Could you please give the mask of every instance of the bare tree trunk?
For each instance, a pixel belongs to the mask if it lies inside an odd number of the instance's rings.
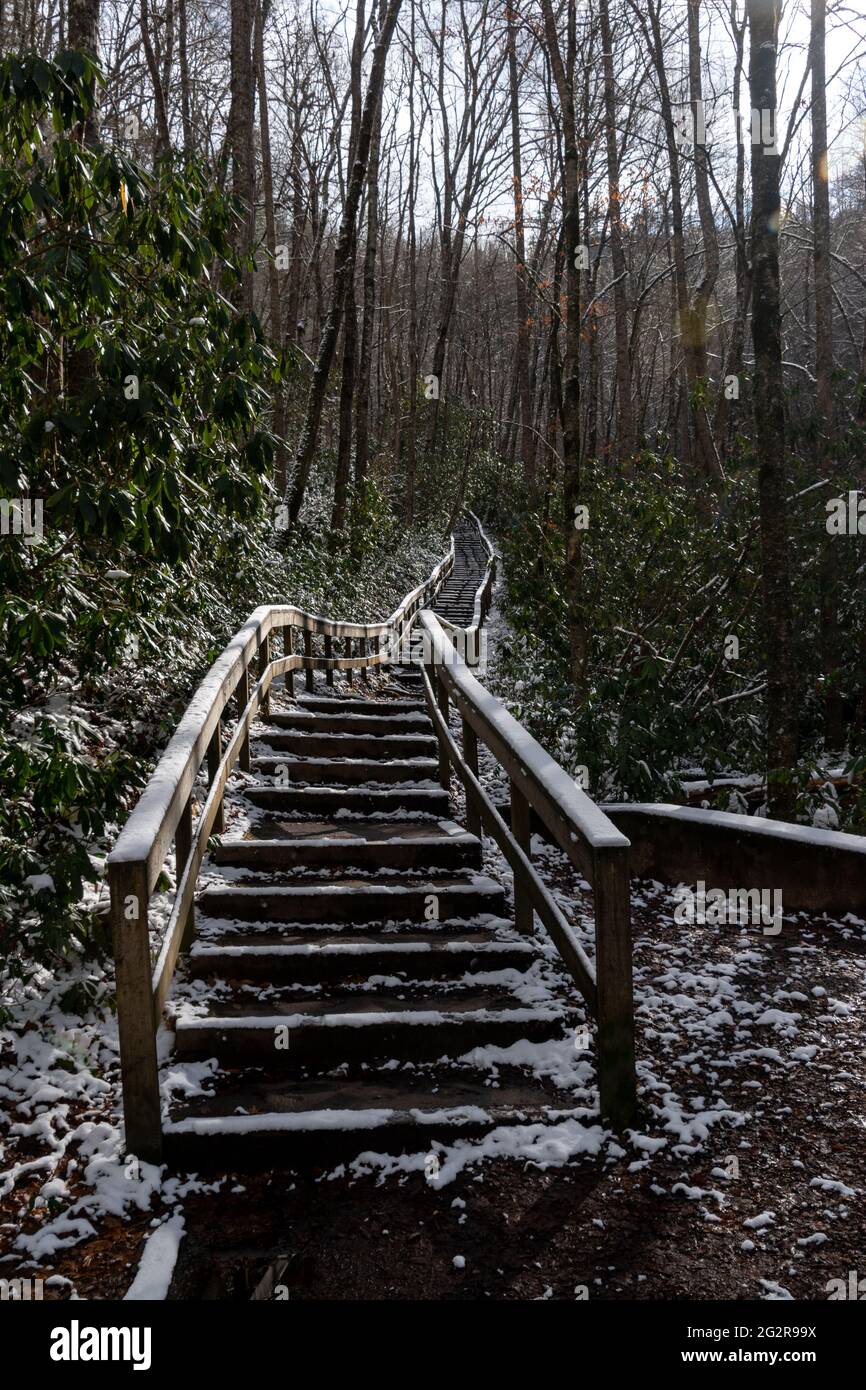
[[[334,549],[345,524],[351,467],[353,408],[355,389],[357,322],[354,277],[358,238],[357,228],[353,228],[351,251],[352,274],[347,277],[345,299],[343,307],[343,353],[341,375],[337,461],[331,523],[330,544]],[[357,0],[350,73],[351,119],[347,164],[352,167],[361,114],[361,68],[364,48],[365,0]]]
[[[792,619],[793,613],[787,497],[791,485],[786,473],[786,429],[781,340],[779,250],[780,202],[780,155],[753,141],[751,152],[752,190],[751,246],[752,250],[752,333],[755,359],[754,406],[757,449],[767,677],[767,787],[770,816],[792,819],[797,798],[792,778],[798,755],[797,690]],[[752,110],[777,113],[776,70],[780,0],[748,0],[750,39],[749,78]]]
[[[532,425],[532,402],[529,384],[529,299],[525,258],[525,240],[518,76],[514,11],[507,2],[506,14],[509,74],[514,213],[516,314],[517,322],[516,349],[516,379],[520,416],[520,449],[524,483],[531,496],[536,490],[535,464],[535,443]]]
[[[564,58],[560,48],[552,0],[541,0],[545,27],[546,43],[561,113],[563,148],[563,250],[566,274],[565,362],[562,401],[564,478],[563,489],[566,552],[564,581],[568,610],[571,676],[577,700],[584,695],[587,675],[587,639],[583,591],[582,528],[576,523],[581,492],[580,385],[580,209],[579,156],[576,122],[574,75],[576,52],[576,0],[568,0],[566,49]]]
[[[191,114],[191,94],[188,55],[188,37],[187,0],[178,0],[178,35],[181,94],[181,113],[184,149],[190,152],[193,148],[193,136]]]
[[[606,147],[610,208],[610,235],[612,268],[615,281],[614,290],[618,453],[621,462],[629,468],[636,448],[630,362],[626,278],[627,269],[622,232],[621,199],[616,121],[616,93],[609,8],[609,0],[600,0],[600,9],[604,87]]]
[[[381,99],[378,103],[372,138],[367,183],[367,210],[366,239],[363,270],[363,305],[360,353],[357,378],[355,452],[355,483],[359,493],[366,480],[369,455],[370,403],[373,339],[376,297],[376,263],[379,229],[379,197],[378,190],[382,111]]]
[[[328,379],[335,351],[347,285],[354,269],[353,251],[355,227],[370,148],[375,111],[381,95],[387,55],[403,0],[389,0],[388,10],[375,48],[361,120],[354,163],[348,184],[334,260],[334,271],[328,312],[323,328],[308,398],[305,421],[296,459],[296,467],[289,510],[291,525],[296,522],[303,504],[313,458],[315,453]]]
[[[270,9],[270,0],[254,0],[255,8],[253,45],[258,90],[262,180],[265,220],[265,238],[268,255],[267,266],[270,338],[278,349],[282,344],[282,317],[279,272],[276,260],[276,225],[269,112],[264,54],[264,30]],[[273,427],[277,440],[275,463],[275,485],[279,499],[285,496],[287,477],[287,463],[285,442],[286,420],[285,388],[281,382],[276,382],[273,391]]]
[[[244,213],[238,230],[237,249],[242,256],[252,258],[255,226],[255,167],[253,133],[254,84],[253,79],[252,41],[253,22],[252,13],[253,0],[231,0],[231,28],[230,73],[231,102],[228,121],[227,142],[232,164],[232,192],[243,203]],[[253,275],[251,267],[244,272],[237,300],[239,309],[249,314],[253,307]]]
[[[156,133],[154,143],[154,157],[157,158],[170,148],[170,138],[167,115],[165,90],[153,46],[150,29],[150,12],[148,0],[140,0],[140,27],[145,56],[154,94],[154,106],[156,118]]]
[[[817,422],[816,463],[819,477],[834,473],[833,460],[834,411],[832,383],[834,346],[833,339],[833,290],[831,272],[831,232],[829,189],[825,42],[826,18],[826,0],[811,0],[811,84],[813,239],[816,349],[815,353]],[[820,572],[820,646],[825,684],[824,711],[824,742],[828,749],[839,750],[843,743],[843,710],[840,690],[838,600],[838,540],[824,531],[821,547]]]
[[[750,299],[750,272],[746,248],[745,194],[745,147],[742,140],[738,138],[736,152],[734,228],[736,240],[735,265],[735,316],[717,399],[714,423],[714,436],[724,458],[730,445],[734,412],[730,402],[739,398],[746,333],[746,324]],[[735,0],[731,0],[731,26],[735,49],[733,88],[733,112],[739,131],[741,128],[741,75],[747,22],[745,15],[738,24]],[[728,382],[731,377],[736,378],[736,382]],[[736,389],[737,397],[731,394]]]
[[[68,0],[67,38],[68,48],[86,52],[98,60],[99,54],[98,42],[100,5],[99,0]],[[98,120],[98,106],[96,100],[84,123],[80,136],[83,143],[92,149],[98,142],[99,137]],[[96,91],[98,97],[99,87]]]
[[[407,251],[409,266],[408,384],[409,388],[408,417],[405,439],[405,489],[404,512],[407,526],[413,526],[415,518],[416,462],[419,371],[417,276],[417,249],[415,211],[418,164],[414,102],[414,64],[410,73],[409,105],[409,177]],[[410,7],[410,42],[414,54],[415,42],[415,3]]]

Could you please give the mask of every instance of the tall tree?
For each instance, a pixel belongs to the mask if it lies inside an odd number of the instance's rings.
[[[813,262],[815,309],[815,362],[817,423],[816,460],[819,478],[834,473],[833,337],[833,289],[831,269],[831,226],[829,185],[826,77],[826,0],[812,0],[810,47],[811,82]],[[843,744],[843,711],[840,691],[838,601],[839,568],[837,538],[825,533],[822,537],[820,574],[821,584],[820,640],[825,686],[824,712],[825,742],[828,748],[838,750]]]
[[[535,443],[533,427],[532,399],[529,380],[529,365],[530,311],[526,261],[523,177],[520,126],[520,85],[518,69],[516,35],[516,12],[511,3],[506,0],[506,27],[508,56],[512,157],[513,202],[514,206],[516,340],[515,368],[520,426],[520,451],[524,483],[530,495],[535,492]]]
[[[97,60],[99,56],[99,32],[100,0],[68,0],[67,19],[67,43],[69,48],[86,52]],[[91,147],[95,146],[98,140],[98,107],[95,101],[85,120],[81,134],[83,143]]]
[[[565,47],[562,51],[552,0],[542,0],[546,45],[560,110],[562,146],[562,242],[565,265],[565,357],[562,386],[563,486],[565,541],[565,589],[568,611],[571,676],[577,699],[584,695],[587,673],[587,642],[583,590],[583,516],[577,512],[581,504],[580,373],[581,340],[580,303],[581,230],[579,160],[574,79],[577,49],[575,0],[567,0]]]
[[[606,152],[609,190],[611,259],[614,278],[614,300],[617,404],[619,452],[621,460],[628,463],[634,454],[635,436],[630,359],[626,276],[627,266],[624,248],[617,134],[617,109],[613,54],[613,37],[610,19],[609,0],[600,0],[600,13],[604,86]]]
[[[292,525],[296,522],[302,508],[317,443],[328,379],[336,347],[347,284],[354,270],[354,242],[356,223],[371,144],[375,114],[384,82],[386,59],[403,0],[389,0],[388,8],[375,46],[360,125],[354,161],[347,184],[339,233],[334,255],[334,267],[328,312],[323,328],[309,392],[304,424],[296,456],[296,465],[289,507],[289,518]]]
[[[228,119],[227,142],[231,163],[231,190],[242,204],[243,213],[238,230],[238,251],[245,257],[252,258],[255,230],[255,165],[253,128],[255,92],[252,48],[253,32],[253,0],[231,0],[230,79],[231,100]],[[244,274],[238,295],[238,307],[248,314],[253,309],[253,274],[251,266]]]
[[[792,820],[796,801],[792,773],[798,757],[797,688],[794,646],[788,506],[789,479],[781,336],[779,241],[781,208],[779,151],[753,139],[751,149],[752,201],[751,230],[752,285],[752,334],[755,360],[753,390],[758,478],[767,683],[767,794],[770,815]],[[777,122],[777,64],[780,0],[748,0],[750,42],[749,79],[752,110],[758,112],[762,121]]]

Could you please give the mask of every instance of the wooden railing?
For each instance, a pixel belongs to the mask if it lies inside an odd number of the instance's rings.
[[[305,671],[308,691],[313,689],[313,671],[326,671],[326,681],[332,685],[334,671],[344,671],[350,684],[357,669],[365,682],[369,668],[387,663],[403,643],[421,607],[432,602],[454,565],[454,547],[424,583],[408,594],[386,622],[355,625],[313,615],[292,606],[268,605],[257,608],[222,653],[203,680],[109,856],[108,867],[127,1152],[150,1161],[160,1160],[162,1139],[156,1036],[178,956],[193,934],[196,881],[210,836],[223,830],[223,794],[234,765],[250,770],[250,727],[260,710],[267,718],[271,683],[282,676],[291,690],[296,672]],[[173,842],[176,850],[176,887],[168,925],[163,934],[156,962],[152,966],[149,927],[150,901]],[[194,821],[195,783],[205,762],[209,784],[206,797]],[[223,717],[230,701],[235,701],[235,724],[225,749],[222,738]],[[271,647],[277,634],[283,633],[283,654],[277,657]],[[295,652],[295,633],[300,633],[303,651]],[[342,655],[335,655],[334,643],[342,644]]]
[[[211,835],[222,833],[224,788],[235,766],[250,769],[250,728],[260,710],[267,718],[271,685],[282,676],[291,691],[296,672],[304,671],[308,691],[313,689],[313,671],[324,671],[330,685],[336,670],[366,682],[368,669],[391,662],[419,617],[425,638],[425,687],[440,745],[439,779],[448,786],[451,763],[466,789],[468,827],[478,833],[482,825],[498,844],[514,873],[517,924],[528,931],[534,908],[557,947],[598,1024],[599,1084],[603,1113],[620,1127],[632,1119],[635,1093],[627,851],[630,843],[473,676],[437,617],[427,609],[454,565],[453,542],[450,552],[384,623],[350,624],[312,615],[292,606],[268,605],[257,608],[207,673],[119,837],[108,862],[127,1152],[153,1162],[161,1158],[162,1138],[156,1036],[178,957],[193,936],[196,881]],[[529,843],[529,807],[593,884],[596,916],[596,963],[592,963],[532,866]],[[510,830],[478,782],[478,738],[491,750],[512,780]],[[149,932],[150,902],[173,842],[176,853],[176,882],[170,915],[153,965]],[[485,537],[489,560],[476,596],[468,654],[477,661],[477,637],[489,607],[496,556]],[[459,750],[446,723],[449,696],[463,718],[463,751]],[[208,792],[195,819],[196,781],[206,764]],[[222,732],[225,711],[233,700],[235,721],[225,749]],[[282,656],[271,650],[279,632],[284,636]],[[301,635],[302,652],[295,651],[295,632]]]
[[[473,614],[471,625],[466,629],[465,650],[467,665],[478,666],[480,659],[482,633],[489,610],[496,571],[496,553],[478,517],[474,513],[468,512],[477,526],[480,538],[487,552],[487,560],[485,570],[475,596]]]
[[[429,710],[439,741],[439,775],[442,786],[449,788],[452,766],[465,790],[467,829],[478,835],[483,827],[494,840],[514,873],[515,922],[519,930],[531,932],[535,912],[558,951],[596,1023],[600,1112],[619,1130],[634,1121],[636,1105],[628,840],[575,782],[477,680],[453,644],[449,633],[433,611],[423,610],[419,616],[425,652],[424,686]],[[595,962],[590,961],[575,932],[534,868],[531,857],[531,812],[535,813],[551,838],[589,881],[593,890],[595,925]],[[478,744],[483,743],[508,775],[511,790],[509,827],[479,781]],[[449,704],[453,701],[462,722],[462,750],[449,727]]]

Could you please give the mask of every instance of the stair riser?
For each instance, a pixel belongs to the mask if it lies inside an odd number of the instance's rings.
[[[426,704],[422,701],[408,699],[404,700],[376,701],[349,698],[341,699],[322,697],[308,697],[298,702],[298,710],[303,711],[310,711],[333,715],[362,714],[373,716],[378,718],[399,717],[408,713],[427,713]]]
[[[186,1027],[176,1034],[176,1052],[181,1057],[201,1059],[216,1057],[223,1066],[262,1065],[289,1072],[333,1067],[347,1063],[350,1069],[364,1063],[384,1062],[393,1059],[433,1062],[444,1055],[457,1057],[476,1047],[491,1046],[507,1047],[520,1040],[543,1041],[561,1032],[561,1024],[546,1020],[524,1021],[491,1020],[460,1023],[447,1021],[427,1025],[402,1024],[397,1021],[351,1026],[292,1028],[287,1050],[276,1048],[274,1028],[243,1027],[221,1032],[218,1026]]]
[[[344,734],[371,736],[406,735],[429,738],[433,730],[431,720],[408,719],[397,715],[382,717],[364,715],[352,717],[323,714],[307,716],[300,714],[280,714],[275,712],[270,716],[269,723],[277,728],[298,731],[315,730],[317,734]]]
[[[396,921],[418,923],[428,920],[430,894],[438,897],[438,918],[467,920],[482,914],[504,915],[504,893],[484,893],[472,889],[462,892],[446,889],[438,891],[428,884],[423,890],[393,893],[376,889],[364,893],[302,892],[287,894],[271,893],[265,888],[245,893],[238,891],[219,892],[206,890],[199,899],[200,910],[206,915],[216,919],[234,919],[246,921],[307,922],[348,922]]]
[[[398,811],[425,812],[432,818],[447,815],[449,810],[449,797],[445,789],[398,789],[380,792],[374,795],[350,788],[322,789],[297,787],[293,788],[249,788],[246,793],[247,798],[256,806],[285,813],[291,811],[330,815],[345,810],[373,816]]]
[[[286,768],[289,782],[334,786],[347,785],[355,786],[369,783],[390,784],[404,782],[415,783],[436,779],[438,764],[430,760],[414,763],[364,761],[355,763],[334,760],[326,763],[281,761],[280,759],[263,756],[254,758],[252,764],[255,771],[274,776]]]
[[[348,736],[335,736],[323,733],[286,732],[265,734],[262,739],[270,747],[305,757],[342,759],[347,758],[369,759],[434,758],[437,751],[437,739],[432,735],[407,734],[397,739],[383,735],[357,735],[349,729]]]
[[[164,1159],[170,1166],[183,1170],[199,1172],[226,1171],[254,1172],[277,1168],[297,1170],[334,1166],[369,1151],[393,1154],[428,1152],[436,1142],[447,1146],[461,1140],[479,1140],[501,1121],[494,1119],[489,1122],[423,1124],[408,1122],[335,1131],[253,1133],[242,1135],[201,1135],[167,1132],[164,1136]]]
[[[341,981],[373,975],[399,976],[409,981],[458,977],[465,973],[509,969],[525,970],[535,957],[525,952],[503,950],[495,953],[449,952],[436,949],[423,952],[366,952],[362,955],[347,954],[282,956],[270,953],[253,956],[241,956],[215,953],[206,957],[191,955],[188,972],[197,979],[215,975],[221,979],[264,979],[278,983],[296,983],[300,984]]]
[[[214,861],[219,864],[253,868],[286,868],[307,865],[314,867],[331,865],[370,868],[414,868],[422,870],[426,867],[480,867],[482,854],[480,842],[464,841],[437,839],[429,842],[409,841],[400,843],[376,842],[366,843],[343,839],[330,844],[311,844],[305,841],[262,843],[247,841],[236,844],[224,844],[214,851]]]

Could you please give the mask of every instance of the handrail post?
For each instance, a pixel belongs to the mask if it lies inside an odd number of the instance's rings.
[[[333,637],[329,634],[325,634],[324,639],[324,652],[326,659],[331,660],[333,657]],[[334,682],[334,674],[333,669],[327,669],[325,676],[326,685],[333,688]]]
[[[347,658],[352,658],[352,639],[346,636],[344,643],[345,654]],[[346,677],[348,686],[353,688],[353,671],[351,667],[346,670]]]
[[[367,652],[367,639],[362,637],[359,641],[359,655],[366,660]],[[365,664],[361,669],[361,682],[366,685],[369,684],[369,673]]]
[[[513,779],[510,779],[511,826],[515,839],[527,857],[531,857],[531,827],[529,803],[522,790]],[[518,930],[525,933],[532,933],[534,920],[531,902],[517,873],[514,873],[514,896],[515,924]]]
[[[268,635],[263,639],[259,651],[259,660],[258,669],[259,679],[264,674],[270,662],[270,636]],[[268,719],[270,715],[270,692],[268,689],[262,698],[260,705],[261,712],[264,719]]]
[[[222,722],[219,718],[208,746],[207,755],[208,779],[211,784],[215,780],[222,758]],[[216,834],[221,834],[224,829],[224,812],[223,799],[221,795],[217,806],[213,829]]]
[[[123,1095],[125,1145],[127,1153],[147,1162],[160,1163],[162,1155],[161,1115],[148,924],[149,888],[146,862],[124,862],[109,865],[109,877]]]
[[[594,857],[593,889],[595,918],[597,997],[597,1033],[600,1112],[619,1131],[634,1122],[636,1107],[636,1085],[629,866],[627,849],[614,847],[596,851]]]
[[[245,665],[241,675],[238,688],[239,694],[240,713],[242,715],[249,701],[250,695],[250,678],[248,669]],[[242,771],[251,772],[251,755],[249,734],[247,733],[244,737],[239,750],[239,764]]]
[[[176,881],[179,887],[184,869],[188,861],[192,847],[193,831],[192,794],[187,799],[175,832]],[[195,927],[195,908],[193,903],[182,927],[182,949],[187,949],[192,939]]]
[[[303,634],[304,652],[305,659],[312,662],[312,632],[305,629]],[[307,665],[305,672],[305,686],[307,693],[312,693],[314,689],[314,674],[312,665]]]
[[[477,780],[479,771],[478,754],[478,740],[474,730],[465,718],[462,718],[462,748],[464,762]],[[467,828],[471,834],[481,838],[482,825],[480,813],[467,792],[466,797],[466,816]]]
[[[283,649],[283,653],[285,657],[290,657],[294,655],[294,626],[290,624],[284,628]],[[286,692],[289,698],[294,698],[294,678],[295,672],[292,670],[287,670],[284,676],[284,684]]]
[[[449,697],[447,688],[441,679],[435,679],[434,675],[436,670],[435,663],[431,662],[429,669],[431,673],[431,683],[436,691],[438,707],[446,725],[449,721]],[[438,759],[439,767],[439,781],[442,788],[449,792],[451,775],[449,757],[447,745],[444,739],[440,738]]]

